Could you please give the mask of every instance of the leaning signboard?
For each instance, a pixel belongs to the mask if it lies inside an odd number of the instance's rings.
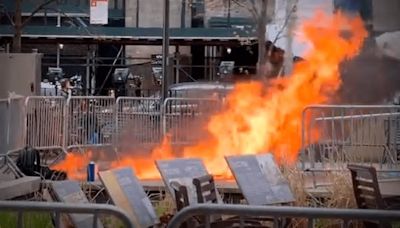
[[[140,183],[134,172],[131,168],[121,168],[117,169],[99,172],[99,176],[113,202],[117,207],[121,208],[125,211],[130,215],[132,220],[136,226],[141,227],[150,227],[160,222],[159,221],[151,202]]]
[[[66,180],[68,181],[55,181],[51,183],[52,191],[55,196],[57,201],[67,203],[76,204],[89,203],[88,199],[82,190],[78,182],[74,181]],[[93,215],[83,214],[69,214],[70,219],[74,226],[75,227],[80,228],[93,227]],[[99,220],[97,222],[97,227],[103,227]]]
[[[182,185],[186,186],[188,192],[189,204],[193,204],[197,203],[197,195],[195,187],[192,182],[194,178],[202,177],[208,174],[203,162],[199,159],[185,159],[181,159],[165,160],[157,160],[156,165],[161,174],[163,181],[171,195],[175,198],[173,189],[171,185],[172,182],[176,182]],[[217,197],[219,202],[221,202],[219,195],[217,191]]]
[[[251,205],[267,205],[285,203],[294,202],[294,197],[288,183],[283,176],[273,158],[272,154],[263,154],[259,155],[251,155],[231,156],[225,157],[239,187],[248,203]]]

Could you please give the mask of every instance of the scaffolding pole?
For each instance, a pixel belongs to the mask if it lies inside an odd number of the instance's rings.
[[[163,57],[162,66],[162,99],[165,100],[167,96],[168,88],[168,76],[169,56],[169,5],[169,0],[164,0],[164,13],[163,18],[164,16],[163,23],[163,32],[162,53],[162,59]]]

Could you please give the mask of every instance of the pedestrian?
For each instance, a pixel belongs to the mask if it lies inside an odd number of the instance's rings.
[[[63,79],[61,82],[61,96],[65,97],[65,99],[67,99],[71,96],[72,92],[72,87],[70,82],[69,79]]]
[[[93,105],[89,104],[89,102],[84,100],[85,101],[81,101],[81,114],[80,124],[81,128],[85,134],[81,134],[82,136],[86,138],[86,140],[85,141],[91,144],[98,144],[99,142],[100,132],[100,128],[98,124],[97,114],[96,113],[94,109]]]

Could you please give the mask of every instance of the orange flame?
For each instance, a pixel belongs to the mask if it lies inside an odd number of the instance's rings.
[[[140,156],[124,157],[117,161],[112,163],[110,167],[132,167],[140,178],[145,179],[160,178],[160,174],[155,167],[154,161],[157,159],[170,159],[174,157],[172,147],[170,143],[170,136],[168,135],[164,137],[164,138],[160,146],[159,146],[153,150],[150,156]],[[142,166],[144,168],[138,168]]]
[[[310,21],[306,21],[302,27],[305,37],[312,43],[313,48],[304,56],[306,60],[295,65],[292,75],[270,81],[268,85],[257,81],[239,83],[227,97],[223,111],[212,116],[206,126],[207,136],[195,144],[183,149],[183,157],[196,157],[201,158],[205,161],[207,168],[212,174],[229,178],[230,173],[223,156],[272,152],[276,159],[282,163],[294,164],[297,159],[301,144],[301,121],[302,111],[307,105],[324,103],[328,102],[331,95],[335,93],[340,86],[341,82],[339,71],[339,64],[343,61],[356,55],[360,49],[367,33],[360,18],[347,18],[339,13],[329,17],[319,11]],[[113,163],[111,167],[124,166],[132,166],[140,178],[154,178],[159,176],[154,164],[154,159],[169,159],[174,157],[170,143],[169,137],[165,137],[161,145],[151,152],[148,157],[126,156]],[[74,164],[75,157],[67,157],[66,161],[58,167],[65,167],[69,173],[68,165]]]
[[[63,161],[53,166],[52,168],[58,170],[62,170],[66,172],[68,176],[69,179],[84,180],[86,177],[86,168],[89,163],[90,162],[93,155],[92,151],[87,151],[87,153],[86,154],[76,153],[70,153],[66,154],[66,156]]]

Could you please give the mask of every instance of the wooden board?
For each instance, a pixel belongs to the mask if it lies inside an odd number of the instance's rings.
[[[58,201],[68,203],[73,203],[80,204],[89,203],[89,202],[84,193],[81,189],[78,182],[74,181],[66,180],[68,181],[55,181],[51,184],[54,194]],[[89,227],[93,227],[93,215],[85,214],[69,214],[70,219],[74,226],[78,228],[82,227],[83,228]],[[103,227],[99,220],[98,222],[98,227]]]
[[[121,168],[107,171],[99,172],[99,177],[115,205],[120,208],[127,212],[135,225],[139,227],[150,227],[160,222],[157,217],[154,209],[148,197],[140,183],[134,172],[131,168]]]
[[[272,154],[264,154],[260,155],[229,156],[225,158],[245,198],[250,205],[267,205],[294,202],[294,197],[291,191],[288,183],[284,178],[274,160]]]

